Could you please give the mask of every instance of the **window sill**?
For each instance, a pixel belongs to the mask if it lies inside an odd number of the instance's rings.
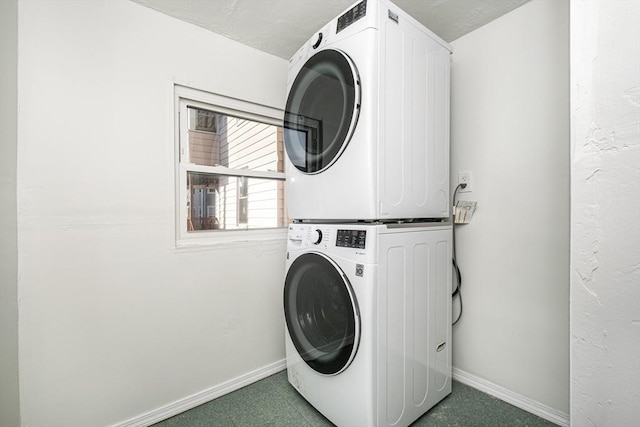
[[[288,228],[284,227],[285,228],[258,230],[234,231],[217,231],[198,233],[192,237],[180,238],[176,240],[175,247],[176,251],[206,250],[217,249],[234,248],[251,247],[256,245],[283,244],[286,242]],[[204,236],[201,234],[211,234]]]

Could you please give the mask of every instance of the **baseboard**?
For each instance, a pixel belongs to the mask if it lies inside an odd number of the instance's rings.
[[[279,372],[286,368],[286,360],[283,359],[218,385],[189,396],[143,414],[113,425],[112,427],[146,427],[171,417],[243,387]]]
[[[518,394],[503,387],[481,378],[461,370],[457,368],[453,368],[453,379],[497,398],[517,407],[563,427],[569,427],[569,415],[524,396]]]

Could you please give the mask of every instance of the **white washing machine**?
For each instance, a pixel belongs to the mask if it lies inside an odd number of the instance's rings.
[[[286,187],[289,217],[296,219],[319,220],[380,220],[414,218],[447,218],[449,214],[449,123],[450,46],[387,0],[364,0],[357,3],[317,32],[290,60],[288,74],[288,96],[285,111],[284,126]]]
[[[432,224],[401,226],[356,223],[352,224],[293,224],[289,226],[284,297],[286,327],[286,351],[288,379],[301,395],[333,423],[340,427],[408,426],[451,392],[451,249],[452,229],[450,225]]]

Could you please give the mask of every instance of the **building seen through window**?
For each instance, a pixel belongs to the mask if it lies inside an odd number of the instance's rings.
[[[287,221],[284,198],[283,147],[282,127],[275,125],[229,115],[211,110],[186,105],[188,129],[186,133],[187,142],[181,141],[181,163],[186,173],[186,179],[183,183],[186,187],[186,229],[188,233],[209,230],[235,230],[286,227]]]

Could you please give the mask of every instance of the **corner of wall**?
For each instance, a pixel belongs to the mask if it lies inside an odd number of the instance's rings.
[[[568,1],[532,0],[482,27],[452,42],[451,153],[451,183],[457,183],[458,172],[471,171],[473,183],[471,192],[459,192],[456,200],[477,201],[477,207],[472,223],[456,227],[457,260],[463,275],[464,314],[454,330],[454,348],[453,361],[455,368],[486,379],[492,383],[565,414],[569,408],[569,272],[570,189],[569,68],[569,20]]]
[[[20,426],[20,409],[18,371],[18,317],[17,294],[17,193],[16,178],[17,156],[17,62],[18,40],[18,0],[2,0],[0,4],[0,62],[2,66],[0,73],[0,154],[0,239],[0,338],[2,344],[0,348],[0,425],[9,427]]]

